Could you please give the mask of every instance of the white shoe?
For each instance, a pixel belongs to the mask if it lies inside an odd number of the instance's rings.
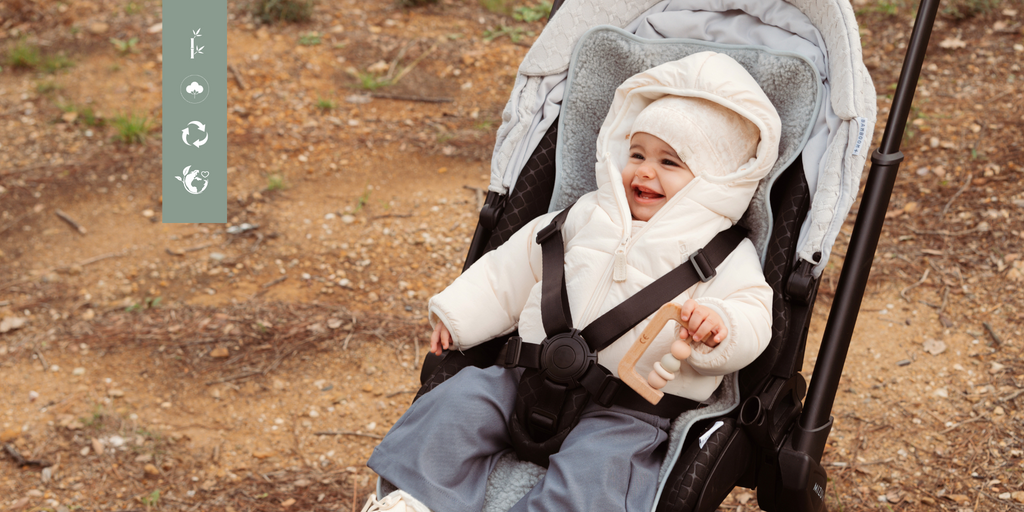
[[[405,492],[400,490],[396,490],[382,499],[377,501],[375,494],[370,494],[368,501],[364,506],[361,512],[375,512],[379,511],[398,512],[431,512],[428,508]]]

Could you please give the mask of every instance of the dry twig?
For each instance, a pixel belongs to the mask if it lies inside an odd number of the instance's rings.
[[[83,235],[87,234],[87,229],[61,210],[56,208],[55,214],[67,223],[74,229],[78,232]]]

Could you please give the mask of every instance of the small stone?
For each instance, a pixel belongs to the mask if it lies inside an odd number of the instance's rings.
[[[20,317],[6,317],[0,320],[0,333],[4,333],[21,328],[23,326],[27,323],[27,319]]]
[[[367,296],[368,301],[371,302],[376,302],[380,299],[379,298],[378,294],[374,292],[370,292]]]
[[[218,262],[222,261],[227,257],[223,254],[218,252],[214,252],[209,255],[210,259]]]
[[[109,24],[102,22],[96,22],[89,25],[88,30],[94,34],[101,34],[106,33],[109,29]]]
[[[74,123],[78,116],[78,112],[72,111],[70,112],[66,112],[60,117],[64,122],[70,124]]]
[[[164,409],[168,409],[172,407],[172,403],[170,402],[162,402],[160,405],[160,407]]]
[[[151,34],[155,34],[163,32],[162,31],[162,22],[159,22],[147,28],[147,33]]]
[[[282,390],[286,388],[286,384],[282,381],[279,379],[275,378],[272,382],[272,387],[276,390]]]
[[[33,402],[39,398],[39,393],[33,390],[30,390],[28,395],[30,403],[31,402]]]
[[[330,329],[336,329],[340,327],[343,323],[343,321],[339,319],[335,318],[332,318],[328,320],[327,324]]]
[[[354,94],[346,97],[345,100],[346,102],[356,104],[365,104],[370,103],[373,99],[371,96],[367,95]]]
[[[1006,368],[1005,365],[993,361],[993,362],[989,363],[991,364],[991,368],[989,369],[989,373],[994,374],[998,373]]]
[[[1016,491],[1011,494],[1011,498],[1015,501],[1019,503],[1024,503],[1024,491]]]
[[[0,442],[6,443],[14,440],[21,436],[21,430],[17,428],[10,428],[0,432]]]
[[[137,456],[134,460],[138,463],[147,463],[152,462],[153,458],[152,454],[144,454]]]
[[[917,211],[919,206],[917,202],[909,202],[905,205],[904,206],[903,211],[908,214],[911,214]]]
[[[296,499],[292,498],[290,498],[281,503],[281,507],[283,508],[287,508],[295,504],[296,503]]]
[[[292,484],[296,487],[303,488],[312,485],[312,481],[305,479],[300,479],[296,481]]]
[[[351,224],[355,222],[355,217],[352,215],[346,214],[341,217],[341,221],[346,224]]]
[[[1007,501],[1011,499],[1012,495],[1012,494],[1008,492],[1005,492],[998,495],[998,498],[1001,500]]]
[[[258,450],[253,452],[252,456],[258,459],[265,459],[273,456],[275,452],[271,451],[260,451]]]
[[[84,367],[76,367],[75,369],[74,367],[72,374],[76,376],[80,376],[85,374],[86,371]]]
[[[154,465],[150,463],[146,463],[144,467],[144,472],[146,476],[159,476],[160,472],[158,468]]]
[[[938,355],[943,353],[947,349],[946,345],[943,341],[930,338],[927,338],[922,345],[922,348],[927,352],[933,355]]]
[[[146,209],[141,212],[142,216],[146,218],[150,218],[154,217],[155,213],[152,209]]]
[[[80,455],[83,456],[88,456],[90,452],[90,448],[88,446],[81,448]]]
[[[210,352],[210,356],[214,358],[225,358],[230,356],[228,348],[224,347],[217,347]]]
[[[86,321],[90,321],[95,318],[96,314],[94,310],[90,308],[88,309],[87,309],[81,314],[81,318]]]
[[[98,455],[102,455],[105,449],[104,445],[101,440],[96,438],[92,438],[91,444],[93,451]]]
[[[935,389],[934,395],[943,398],[948,398],[949,394],[948,395],[948,390],[945,388],[940,388],[936,390]]]
[[[993,410],[993,414],[997,416],[1001,416],[1005,415],[1005,410],[1000,406],[998,406]]]
[[[107,391],[107,395],[113,398],[119,398],[124,396],[124,391],[119,389],[110,389]]]

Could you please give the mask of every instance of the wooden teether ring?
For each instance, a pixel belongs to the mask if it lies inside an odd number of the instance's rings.
[[[635,365],[650,345],[655,336],[661,331],[668,321],[672,320],[679,321],[681,313],[681,306],[671,303],[667,303],[658,310],[650,322],[627,352],[618,365],[619,378],[652,404],[657,404],[664,395],[664,393],[652,387],[645,378],[639,375],[635,369]]]

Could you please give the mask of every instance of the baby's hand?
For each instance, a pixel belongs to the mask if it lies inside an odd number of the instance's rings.
[[[700,305],[695,301],[691,299],[682,304],[680,317],[681,321],[680,338],[684,339],[692,337],[695,342],[701,342],[710,347],[715,347],[728,336],[728,330],[721,318],[713,309]]]
[[[436,355],[440,356],[442,353],[442,348],[446,350],[451,346],[451,337],[450,333],[443,322],[438,321],[438,322],[431,336],[431,340],[430,351]]]

